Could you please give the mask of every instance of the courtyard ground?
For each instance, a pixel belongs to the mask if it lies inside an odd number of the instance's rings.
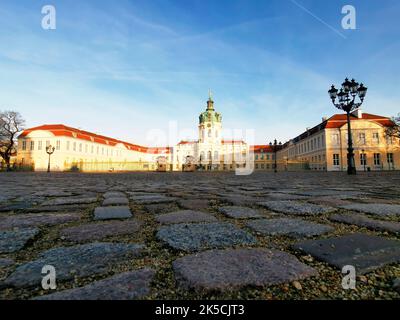
[[[400,299],[400,172],[362,173],[356,176],[348,176],[344,173],[290,172],[273,174],[260,172],[247,176],[236,176],[232,173],[130,173],[108,174],[52,173],[0,173],[0,299],[362,299]],[[57,290],[43,290],[42,283],[44,266],[54,266],[56,273]],[[354,266],[356,273],[355,289],[346,289],[342,286],[344,266]]]

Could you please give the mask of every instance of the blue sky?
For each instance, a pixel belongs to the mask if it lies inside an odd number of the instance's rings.
[[[276,137],[284,142],[336,112],[327,95],[331,83],[340,84],[347,75],[365,83],[369,90],[363,109],[367,112],[390,116],[400,113],[400,58],[400,2],[396,0],[323,0],[211,0],[145,0],[141,1],[69,0],[0,0],[0,110],[9,109],[18,110],[31,126],[47,123],[60,123],[146,145],[161,145],[176,142],[167,140],[170,125],[187,134],[172,136],[172,140],[188,137],[196,138],[199,113],[205,108],[209,88],[213,90],[216,109],[223,114],[223,128],[256,130],[254,143],[264,144]],[[55,5],[57,12],[57,30],[43,30],[41,26],[41,7],[48,4]],[[341,29],[342,6],[352,4],[357,10],[357,30],[345,30]]]

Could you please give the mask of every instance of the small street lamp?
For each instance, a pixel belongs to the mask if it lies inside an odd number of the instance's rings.
[[[350,113],[357,109],[361,106],[363,102],[367,92],[367,88],[362,84],[357,83],[353,78],[350,82],[347,77],[342,85],[340,91],[333,85],[328,92],[332,101],[336,108],[345,111],[347,115],[348,135],[348,148],[347,161],[348,167],[347,171],[349,175],[356,175],[356,170],[354,158],[354,152],[351,131],[350,117]],[[356,102],[356,97],[359,96],[359,102]]]
[[[51,156],[54,152],[55,151],[55,147],[53,147],[50,145],[46,147],[46,151],[49,156],[48,163],[48,167],[47,171],[49,174],[50,170],[50,160]]]
[[[270,148],[271,147],[274,154],[274,172],[277,173],[277,151],[281,148],[282,144],[280,141],[278,145],[277,139],[275,139],[273,144],[271,141],[269,144]]]

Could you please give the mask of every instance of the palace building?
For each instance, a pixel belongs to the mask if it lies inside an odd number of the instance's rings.
[[[207,104],[206,110],[200,114],[198,130],[199,134],[198,141],[182,141],[173,147],[145,147],[66,126],[61,124],[55,125],[44,125],[25,130],[18,138],[18,147],[17,166],[32,168],[37,171],[47,170],[50,159],[51,171],[65,171],[74,170],[86,172],[111,171],[180,171],[190,166],[199,170],[232,170],[245,166],[250,148],[244,141],[224,140],[222,136],[222,117],[214,108],[214,103],[210,94]],[[54,147],[54,153],[49,157],[46,151],[49,145]]]
[[[347,163],[347,122],[345,114],[336,114],[281,146],[275,155],[271,145],[248,145],[244,140],[224,140],[222,136],[222,115],[215,110],[213,100],[210,94],[205,111],[199,115],[198,139],[193,141],[182,141],[172,147],[148,147],[130,143],[63,125],[44,125],[24,130],[19,137],[16,166],[30,168],[36,171],[46,171],[50,160],[51,171],[69,171],[73,170],[85,172],[154,171],[232,170],[246,167],[246,163],[253,162],[253,170],[274,170],[276,163],[278,170],[300,170],[345,171]],[[356,161],[358,170],[394,170],[400,167],[400,147],[398,139],[385,137],[385,128],[395,125],[389,118],[365,113],[358,109],[351,117],[351,122]],[[51,144],[55,152],[49,156],[46,151]]]
[[[278,153],[278,161],[281,167],[288,171],[291,168],[299,168],[323,171],[347,171],[347,142],[348,138],[347,127],[347,119],[345,114],[336,114],[329,118],[323,118],[321,123],[314,127],[307,130],[283,145],[282,149]],[[352,138],[355,157],[356,169],[359,171],[398,170],[400,167],[400,143],[399,139],[385,135],[386,129],[394,125],[393,121],[389,118],[381,116],[365,113],[358,109],[350,115]]]

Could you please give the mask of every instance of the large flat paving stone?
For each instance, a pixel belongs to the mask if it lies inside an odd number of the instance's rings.
[[[281,200],[301,200],[308,199],[308,197],[303,195],[292,194],[284,193],[269,193],[268,192],[267,197],[272,198],[272,200],[278,201]]]
[[[362,192],[354,190],[329,190],[322,188],[319,189],[302,191],[295,191],[294,194],[299,195],[307,196],[320,197],[328,196],[341,198],[342,199],[353,198],[361,195],[365,195]]]
[[[103,196],[105,199],[112,198],[124,198],[126,197],[125,193],[118,191],[110,191],[103,194]]]
[[[400,233],[400,223],[392,221],[384,221],[380,220],[372,219],[365,215],[360,213],[353,213],[349,214],[338,214],[332,215],[329,219],[335,222],[346,223],[344,224],[354,225],[367,228],[372,230],[392,232],[393,233]]]
[[[111,198],[106,198],[103,202],[103,206],[118,205],[128,205],[129,203],[128,199],[125,197],[112,198],[110,197]]]
[[[268,201],[264,202],[257,203],[260,205],[270,210],[283,213],[298,215],[316,215],[325,213],[335,211],[335,209],[327,206],[318,205],[309,203],[305,203],[297,201]]]
[[[105,220],[118,219],[122,219],[131,218],[132,214],[129,207],[127,206],[111,206],[109,207],[96,207],[94,213],[94,220]]]
[[[255,210],[247,207],[235,206],[226,206],[224,207],[220,207],[218,210],[225,215],[231,218],[241,219],[254,218],[258,218],[263,216]]]
[[[161,227],[157,233],[157,238],[175,249],[186,251],[196,251],[211,248],[219,248],[238,245],[252,245],[256,243],[256,239],[249,233],[238,228],[232,224],[228,223],[208,223],[206,224],[180,224],[165,226]]]
[[[59,197],[61,198],[57,198],[49,200],[48,200],[42,203],[43,206],[62,205],[82,204],[90,204],[98,201],[96,197]]]
[[[35,298],[35,300],[130,300],[142,298],[150,293],[150,284],[154,277],[155,273],[152,269],[146,268],[140,270],[119,274],[103,280],[97,281],[83,287],[66,290]]]
[[[186,209],[193,210],[203,210],[209,207],[209,202],[208,200],[198,199],[182,199],[184,200],[179,200],[178,202],[180,206]]]
[[[62,224],[74,221],[78,221],[80,219],[80,215],[75,213],[57,214],[45,213],[47,214],[31,214],[15,215],[0,217],[0,230],[7,230],[15,228],[24,228],[40,226],[48,225],[49,226],[53,225]]]
[[[83,242],[91,240],[100,240],[106,237],[110,236],[125,235],[137,233],[142,225],[142,223],[133,219],[128,221],[111,221],[96,223],[92,223],[66,228],[60,231],[60,236],[65,238],[66,240],[78,242]]]
[[[174,197],[169,197],[165,195],[161,194],[144,194],[140,195],[133,195],[129,198],[138,204],[144,204],[163,203],[167,203],[174,202],[178,199]]]
[[[41,271],[44,265],[52,265],[56,268],[57,281],[71,280],[75,277],[84,277],[106,273],[111,266],[117,263],[126,261],[134,258],[141,254],[144,245],[134,244],[110,243],[90,243],[92,244],[76,245],[78,246],[53,248],[41,254],[38,259],[21,265],[4,281],[4,285],[15,287],[41,286],[42,276]]]
[[[187,223],[210,222],[215,222],[218,220],[210,214],[198,211],[188,210],[181,210],[179,211],[173,212],[156,216],[155,219],[159,222],[163,224],[170,224]]]
[[[36,205],[36,203],[27,201],[22,201],[20,202],[15,202],[7,204],[4,204],[0,205],[0,212],[17,211],[26,210]]]
[[[302,237],[310,237],[330,232],[335,229],[330,226],[307,221],[301,219],[281,218],[276,218],[274,219],[261,219],[253,221],[248,222],[247,226],[259,233],[272,236],[279,235],[285,235],[291,237],[297,238]]]
[[[373,203],[352,203],[354,204],[350,204],[341,206],[341,208],[367,213],[380,216],[396,216],[400,215],[400,205],[391,204]]]
[[[30,229],[25,229],[5,231],[0,231],[0,253],[10,253],[15,252],[23,248],[29,240],[33,239],[39,232],[39,229],[35,228],[28,228]]]
[[[297,258],[287,253],[279,251],[260,248],[247,248],[243,249],[212,250],[183,257],[178,259],[173,262],[173,268],[177,282],[182,287],[188,289],[193,289],[198,291],[217,290],[227,290],[238,289],[249,286],[265,287],[301,279],[317,275],[317,271],[297,260]]]
[[[305,252],[340,269],[346,265],[353,265],[359,274],[363,274],[392,263],[400,262],[400,241],[387,239],[380,237],[363,234],[352,234],[321,240],[310,240],[297,243],[292,247]]]

